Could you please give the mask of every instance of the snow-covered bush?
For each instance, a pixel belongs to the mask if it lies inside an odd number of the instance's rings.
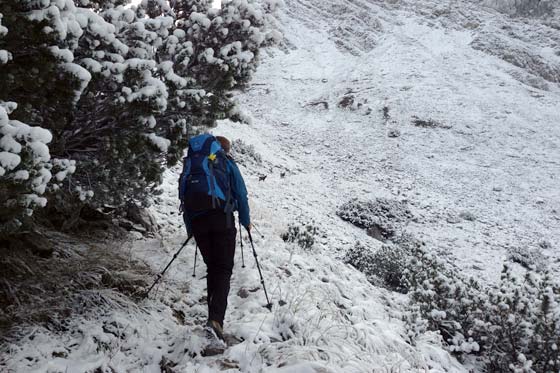
[[[428,330],[439,332],[449,350],[457,355],[474,354],[479,357],[488,371],[549,372],[557,372],[560,366],[560,286],[547,274],[542,276],[529,271],[522,281],[514,275],[509,267],[505,266],[498,286],[482,287],[475,279],[465,277],[444,262],[422,248],[418,246],[408,266],[406,277],[410,287],[411,306],[407,316],[409,335],[413,342],[416,336]]]
[[[544,270],[547,266],[546,259],[545,255],[543,255],[542,251],[537,248],[532,249],[525,247],[518,247],[517,246],[508,248],[508,259],[513,262],[517,263],[526,268],[538,271]]]
[[[237,139],[232,142],[232,155],[236,162],[250,168],[256,165],[262,165],[262,158],[261,154],[256,151],[254,146],[246,143],[242,139]]]
[[[351,265],[366,275],[367,280],[375,285],[379,285],[394,291],[405,293],[408,291],[407,287],[407,283],[404,275],[406,271],[406,265],[410,255],[405,247],[398,245],[384,245],[379,250],[374,251],[366,247],[358,242],[354,247],[347,251],[344,258],[345,262]]]
[[[410,255],[407,248],[400,245],[383,245],[373,256],[373,264],[376,270],[376,275],[382,280],[384,285],[389,289],[400,292],[406,293],[408,290],[404,275],[405,274],[407,259],[408,261]]]
[[[365,274],[366,277],[369,282],[375,285],[381,285],[377,279],[377,271],[374,264],[374,251],[359,242],[357,242],[354,247],[353,247],[347,251],[344,257],[344,262],[351,265],[358,270]]]
[[[393,238],[396,234],[400,226],[412,218],[412,214],[406,205],[406,203],[382,198],[378,198],[374,201],[366,201],[353,199],[338,208],[337,214],[340,218],[353,224],[358,227],[366,229],[369,235],[383,241]]]
[[[444,262],[428,251],[425,247],[419,245],[414,247],[406,271],[406,280],[413,309],[408,323],[416,327],[423,324],[417,321],[418,314],[426,321],[423,325],[429,330],[438,331],[451,351],[459,354],[464,353],[478,352],[480,348],[480,341],[473,333],[482,314],[485,300],[484,294],[480,290],[480,285],[473,279],[466,279],[457,274],[448,263]],[[413,329],[411,334],[423,332],[421,330]]]
[[[318,229],[315,225],[311,223],[305,224],[300,224],[297,223],[289,225],[286,232],[282,233],[281,237],[284,241],[284,242],[297,244],[302,249],[306,250],[311,248],[315,242],[315,237],[318,233]]]

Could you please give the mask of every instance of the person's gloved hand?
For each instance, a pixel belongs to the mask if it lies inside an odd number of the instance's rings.
[[[246,230],[249,232],[251,231],[252,225],[250,222],[246,227],[245,225]]]

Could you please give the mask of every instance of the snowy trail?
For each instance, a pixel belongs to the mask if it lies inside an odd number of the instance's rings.
[[[164,367],[172,372],[354,372],[405,371],[456,372],[469,371],[441,348],[437,336],[427,335],[413,347],[407,343],[402,317],[406,297],[369,284],[363,275],[339,260],[358,241],[376,249],[381,243],[335,215],[338,207],[352,198],[373,199],[381,197],[407,202],[415,218],[408,222],[404,230],[423,240],[438,254],[451,256],[465,272],[493,282],[506,256],[507,246],[535,248],[544,240],[553,244],[543,251],[553,269],[559,270],[559,253],[553,249],[560,239],[559,155],[560,134],[559,87],[553,86],[547,93],[524,85],[511,77],[511,65],[469,47],[474,31],[445,29],[429,24],[413,3],[407,10],[382,8],[375,1],[288,1],[283,21],[287,49],[265,55],[251,87],[239,96],[241,106],[253,119],[252,125],[223,122],[212,132],[252,145],[262,157],[262,165],[240,165],[249,189],[253,222],[265,236],[253,235],[269,294],[275,306],[268,312],[248,240],[244,240],[245,269],[238,248],[225,324],[227,332],[240,341],[219,357],[195,357],[203,342],[197,335],[206,318],[204,266],[199,255],[197,276],[192,278],[194,247],[188,244],[149,299],[136,305],[122,301],[122,307],[94,318],[73,320],[77,332],[58,335],[40,331],[12,351],[13,371],[46,372],[80,372],[99,367],[101,372],[161,372]],[[153,210],[163,227],[162,238],[132,242],[132,252],[158,271],[165,266],[186,237],[177,210],[176,185],[179,169],[167,170],[162,195]],[[314,246],[306,251],[279,238],[292,223],[311,223],[319,229]],[[411,125],[413,116],[442,124],[437,128],[421,128]],[[343,96],[353,95],[354,109],[337,107]],[[461,218],[460,213],[470,213],[475,220]],[[365,8],[377,17],[362,17]],[[388,107],[388,118],[383,117],[383,108]],[[398,129],[398,137],[388,135]]]

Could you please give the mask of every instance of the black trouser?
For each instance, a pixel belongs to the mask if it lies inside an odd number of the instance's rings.
[[[218,321],[222,327],[227,305],[227,299],[230,288],[230,280],[234,263],[236,232],[233,218],[233,214],[230,214],[229,228],[227,216],[224,212],[219,211],[213,212],[195,218],[192,222],[192,230],[197,244],[200,249],[205,263],[207,267],[207,297],[209,313],[209,320]]]

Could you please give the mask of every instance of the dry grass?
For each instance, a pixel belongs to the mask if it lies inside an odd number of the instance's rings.
[[[24,326],[37,325],[51,330],[64,331],[70,315],[77,314],[86,314],[89,310],[103,306],[103,296],[94,296],[96,292],[100,294],[106,289],[113,289],[126,295],[131,295],[144,289],[147,284],[144,279],[150,279],[151,271],[146,264],[132,259],[125,240],[116,241],[86,240],[57,233],[49,233],[45,236],[55,247],[52,257],[44,258],[35,255],[29,250],[0,247],[0,340],[6,340],[16,335]]]

